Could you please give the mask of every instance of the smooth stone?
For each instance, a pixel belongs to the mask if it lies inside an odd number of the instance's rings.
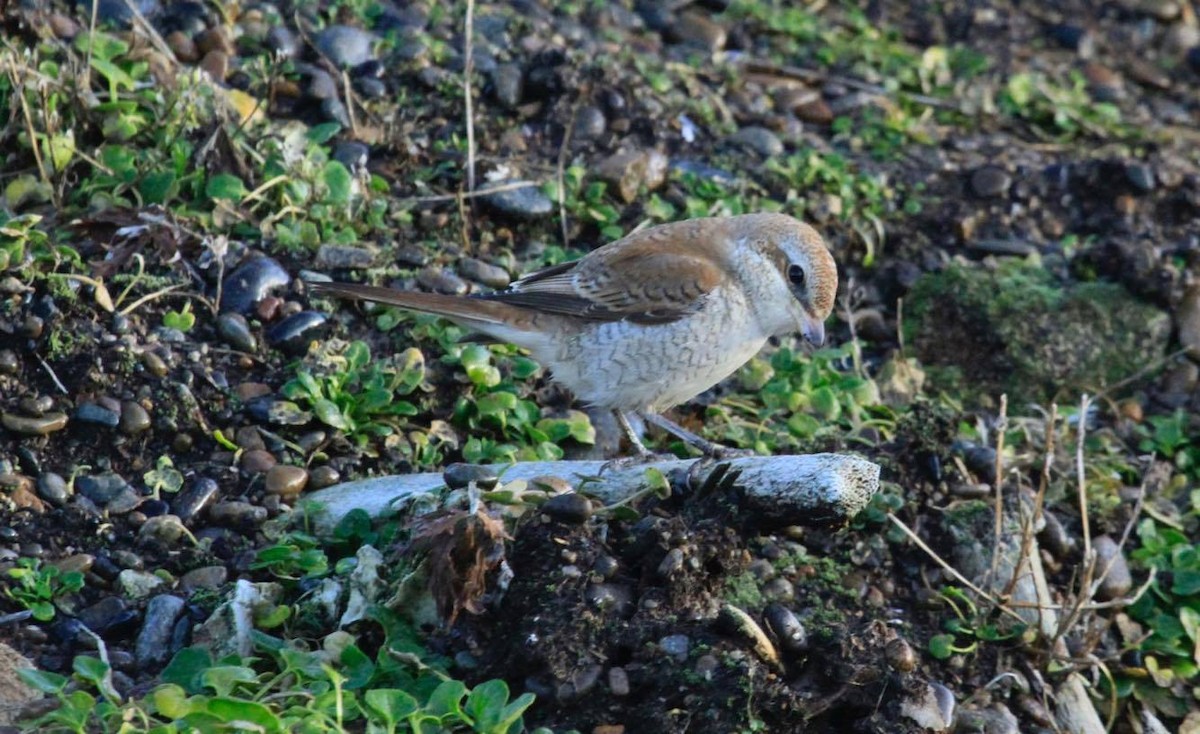
[[[120,475],[110,472],[100,474],[79,476],[75,480],[75,488],[78,493],[100,506],[105,506],[123,492],[130,489],[128,482]]]
[[[151,419],[147,410],[139,403],[135,401],[124,401],[121,406],[119,429],[127,435],[136,435],[142,433],[151,427]]]
[[[725,46],[727,41],[727,32],[724,27],[698,12],[687,11],[679,14],[670,30],[670,36],[680,42],[696,46],[711,52],[721,51]]]
[[[622,697],[629,695],[631,689],[628,674],[624,668],[618,667],[613,667],[608,672],[608,684],[610,692],[613,696]]]
[[[314,39],[316,49],[338,67],[347,69],[358,66],[373,58],[373,48],[376,38],[374,34],[355,27],[343,25],[332,25],[317,33]]]
[[[246,318],[241,313],[228,312],[220,315],[217,321],[217,330],[222,340],[238,351],[253,352],[257,349],[257,341]]]
[[[573,492],[569,492],[552,497],[540,506],[540,511],[555,520],[569,524],[583,524],[589,519],[592,513],[591,502],[583,495]]]
[[[179,32],[191,37],[204,33],[214,20],[211,14],[203,3],[193,0],[173,0],[158,19],[156,23],[161,33],[174,32]]]
[[[1133,579],[1123,552],[1115,540],[1106,535],[1094,538],[1093,547],[1096,554],[1096,577],[1104,576],[1096,595],[1098,600],[1109,601],[1124,597],[1133,588]]]
[[[189,523],[196,519],[200,513],[210,506],[219,493],[219,484],[213,479],[206,477],[200,477],[176,496],[172,503],[173,512],[185,523]]]
[[[296,33],[286,26],[278,25],[273,27],[268,31],[265,41],[266,48],[274,55],[282,59],[291,59],[299,56],[303,48],[302,44]]]
[[[326,70],[311,67],[306,70],[306,82],[304,86],[304,95],[312,99],[321,100],[338,99],[340,91],[338,83]]]
[[[179,586],[182,591],[188,592],[201,589],[208,590],[216,590],[228,581],[229,570],[224,566],[206,566],[189,571],[182,576],[179,581]]]
[[[23,435],[45,436],[65,428],[68,421],[67,414],[59,412],[53,412],[41,416],[29,417],[5,413],[0,414],[0,425],[12,432]]]
[[[684,562],[683,550],[679,548],[672,548],[666,554],[657,568],[657,572],[660,577],[668,578],[682,570]]]
[[[364,97],[368,99],[382,99],[388,96],[388,89],[386,84],[382,80],[371,78],[355,79],[353,83],[356,90]]]
[[[228,53],[218,50],[212,50],[205,54],[199,65],[215,82],[223,82],[228,75],[230,62]]]
[[[160,378],[165,376],[169,373],[169,368],[165,361],[158,354],[151,352],[143,352],[141,356],[142,365],[153,375]]]
[[[496,66],[491,75],[493,95],[502,106],[509,109],[514,109],[521,104],[524,88],[524,72],[519,65],[511,63],[503,63]]]
[[[1087,59],[1094,55],[1096,42],[1095,35],[1087,29],[1073,24],[1060,24],[1052,27],[1050,33],[1052,37],[1061,47],[1073,51],[1081,58]]]
[[[930,681],[920,688],[912,690],[900,706],[900,715],[911,720],[924,729],[933,732],[949,731],[954,721],[956,704],[953,692],[940,683]]]
[[[105,596],[95,603],[80,610],[77,614],[78,620],[93,632],[99,635],[113,634],[130,626],[138,620],[140,616],[135,610],[130,609],[124,599],[118,596]]]
[[[726,140],[732,144],[749,149],[765,157],[772,157],[781,155],[785,152],[784,144],[774,132],[759,126],[748,126],[740,129]]]
[[[501,289],[507,287],[512,280],[505,269],[474,258],[465,258],[458,263],[458,273],[464,277],[491,287]]]
[[[366,144],[356,141],[338,141],[334,149],[332,158],[341,163],[349,170],[354,172],[365,168],[369,160],[370,148]],[[350,251],[371,254],[361,248],[354,248],[346,246],[322,245],[318,252],[318,262],[323,264],[327,263],[321,253],[327,248],[332,248],[333,253],[342,248]]]
[[[267,343],[276,348],[287,352],[300,351],[305,351],[311,341],[317,338],[329,319],[327,315],[317,311],[306,310],[293,314],[269,329],[265,335]]]
[[[317,263],[326,269],[365,269],[373,266],[376,259],[375,253],[365,248],[340,245],[326,245],[319,246],[316,257]]]
[[[40,497],[53,505],[61,507],[69,501],[72,495],[72,490],[70,486],[62,476],[52,472],[46,472],[39,477],[36,484],[36,491]]]
[[[156,544],[168,548],[175,546],[188,532],[178,516],[168,514],[148,518],[139,529],[137,539],[138,545],[152,545]]]
[[[526,185],[485,194],[480,197],[484,203],[500,213],[526,219],[534,219],[549,216],[555,211],[555,204],[534,184],[526,181]],[[515,181],[502,181],[495,184],[495,188],[512,185]],[[484,187],[485,192],[489,189]]]
[[[49,396],[43,395],[41,396],[25,396],[18,401],[18,406],[20,410],[28,416],[39,417],[44,415],[54,408],[53,400]]]
[[[979,732],[983,734],[1021,734],[1019,723],[1015,716],[999,702],[994,702],[988,708],[976,709],[963,709],[959,712],[955,725],[955,731],[964,732]]]
[[[1126,177],[1135,190],[1140,193],[1150,193],[1156,188],[1155,174],[1153,168],[1147,165],[1139,163],[1129,164],[1125,169]]]
[[[20,361],[14,351],[10,349],[0,350],[0,374],[14,375],[18,373],[20,369]]]
[[[240,461],[240,468],[250,474],[254,474],[265,473],[277,465],[277,459],[268,451],[264,449],[254,449],[243,452]]]
[[[269,257],[258,257],[244,263],[227,276],[224,282],[221,300],[220,312],[251,313],[257,303],[275,289],[288,285],[290,277],[285,269],[275,260]]]
[[[199,52],[193,39],[181,30],[175,30],[166,35],[164,40],[179,61],[185,63],[195,63],[199,58]]]
[[[1010,188],[1012,180],[1008,173],[998,166],[983,166],[972,173],[970,179],[970,186],[973,193],[982,198],[992,198],[1004,195]]]
[[[578,110],[572,132],[573,139],[580,141],[591,141],[603,135],[607,128],[607,120],[603,112],[595,106],[587,105]]]
[[[265,479],[265,488],[268,493],[280,496],[285,501],[293,501],[299,496],[309,481],[309,472],[301,467],[292,466],[279,464],[268,470]]]
[[[791,610],[780,604],[769,604],[764,613],[764,620],[767,631],[772,634],[780,648],[786,652],[797,653],[807,650],[809,645],[806,631],[803,625]]]
[[[214,504],[209,512],[210,519],[213,523],[220,524],[239,529],[252,529],[266,520],[269,513],[265,508],[241,501],[226,501]]]
[[[589,585],[585,591],[584,598],[591,607],[600,610],[611,610],[620,616],[624,616],[633,611],[634,607],[632,590],[628,586],[612,583],[598,583]]]
[[[313,489],[322,489],[336,484],[340,482],[341,476],[339,472],[331,466],[326,465],[312,469],[309,474],[309,478],[310,484]]]
[[[143,670],[165,663],[173,652],[171,642],[176,622],[184,611],[185,603],[183,599],[169,594],[162,594],[151,599],[147,604],[144,621],[135,644],[135,660],[138,667]]]
[[[658,643],[660,648],[668,655],[673,658],[678,662],[682,662],[686,661],[690,648],[691,639],[686,635],[680,634],[674,634],[661,638]]]
[[[433,267],[428,267],[420,270],[416,277],[418,284],[428,290],[449,295],[464,295],[470,290],[468,284],[455,274],[441,268]]]
[[[463,489],[468,487],[471,482],[475,482],[478,487],[485,490],[494,489],[499,480],[495,467],[463,463],[454,463],[445,468],[443,472],[443,479],[449,489]]]
[[[158,576],[148,572],[131,568],[127,568],[119,573],[117,579],[117,584],[126,597],[137,599],[145,598],[165,585],[165,581]]]

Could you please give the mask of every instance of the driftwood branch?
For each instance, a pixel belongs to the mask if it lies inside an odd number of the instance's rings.
[[[833,524],[849,520],[866,506],[879,487],[879,466],[862,458],[838,454],[809,455],[741,458],[698,465],[695,460],[668,460],[602,470],[606,463],[597,461],[524,462],[497,468],[503,482],[544,477],[559,477],[577,486],[583,478],[590,478],[583,491],[607,505],[622,501],[646,488],[645,470],[650,466],[666,474],[689,470],[698,486],[723,475],[730,479],[741,505],[748,511],[760,513],[773,524]],[[352,509],[362,509],[374,516],[445,486],[442,473],[427,473],[381,477],[339,484],[313,493],[308,497],[322,506],[315,523],[318,532],[327,532]]]

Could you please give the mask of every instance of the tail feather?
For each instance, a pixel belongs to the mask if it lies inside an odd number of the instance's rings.
[[[337,296],[358,301],[371,301],[436,315],[476,329],[491,331],[487,325],[503,327],[505,332],[511,329],[521,329],[522,314],[514,307],[491,301],[433,293],[418,293],[414,291],[380,288],[375,285],[361,285],[354,283],[330,283],[308,282],[307,287],[315,294]]]

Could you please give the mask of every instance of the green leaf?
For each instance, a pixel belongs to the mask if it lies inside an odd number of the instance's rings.
[[[348,367],[351,371],[358,371],[369,364],[371,357],[369,346],[364,341],[353,341],[346,350],[344,356],[347,361]]]
[[[397,724],[418,710],[418,702],[410,695],[403,690],[395,689],[373,689],[365,692],[364,701],[369,717],[375,720],[382,720],[389,732],[394,730]]]
[[[938,659],[947,659],[954,654],[954,635],[940,634],[932,637],[929,642],[929,650],[931,655]]]
[[[241,666],[222,665],[212,667],[203,672],[201,676],[204,685],[213,689],[218,696],[228,696],[233,692],[238,683],[252,683],[257,679],[253,669]]]
[[[344,206],[350,202],[352,191],[353,178],[348,169],[339,161],[329,161],[322,172],[323,180],[328,190],[326,201],[332,205]]]
[[[446,680],[441,683],[432,693],[424,708],[428,713],[440,717],[451,715],[462,716],[461,701],[467,692],[465,684],[457,680]]]
[[[498,725],[509,696],[509,690],[507,685],[503,680],[493,679],[476,686],[469,694],[464,709],[467,714],[474,722],[475,732],[495,732],[502,734],[506,729],[499,729]]]
[[[33,669],[22,668],[17,670],[18,677],[28,686],[44,694],[54,695],[63,690],[69,681],[67,677],[52,672]]]
[[[192,708],[186,692],[182,687],[174,684],[164,684],[156,688],[151,694],[150,698],[155,710],[166,718],[173,719],[181,719],[191,712]]]
[[[158,171],[146,174],[138,184],[139,193],[146,204],[163,204],[178,194],[177,178],[174,171]]]
[[[336,122],[328,122],[312,126],[308,131],[306,136],[309,141],[316,144],[321,145],[329,141],[341,131],[341,125]]]
[[[1194,570],[1177,570],[1174,574],[1174,580],[1172,586],[1172,593],[1181,596],[1190,596],[1200,593],[1200,571]]]
[[[213,659],[208,650],[200,647],[190,647],[181,649],[177,652],[161,674],[162,682],[180,686],[189,694],[199,693],[203,688],[203,675],[213,664]]]
[[[75,673],[84,679],[94,684],[101,682],[109,674],[110,670],[109,666],[99,659],[94,657],[80,655],[73,658],[73,669]]]
[[[352,428],[350,423],[337,405],[331,401],[326,399],[318,399],[313,404],[313,411],[315,416],[322,422],[332,427],[345,431],[349,431]]]
[[[234,175],[223,173],[210,177],[206,184],[205,191],[207,196],[212,200],[222,199],[238,201],[245,197],[248,192],[240,178]]]
[[[221,697],[208,700],[206,707],[207,712],[227,723],[240,722],[238,729],[243,731],[248,729],[246,723],[256,725],[262,731],[268,733],[285,731],[282,723],[274,713],[265,705],[244,699]]]

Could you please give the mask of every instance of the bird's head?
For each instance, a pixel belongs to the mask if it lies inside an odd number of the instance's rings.
[[[743,217],[742,241],[769,266],[765,291],[762,295],[770,300],[769,305],[756,304],[756,308],[766,316],[769,328],[776,336],[800,331],[806,341],[816,346],[822,345],[825,337],[824,323],[833,310],[838,282],[836,263],[823,239],[814,228],[792,217],[781,214],[756,214]]]

